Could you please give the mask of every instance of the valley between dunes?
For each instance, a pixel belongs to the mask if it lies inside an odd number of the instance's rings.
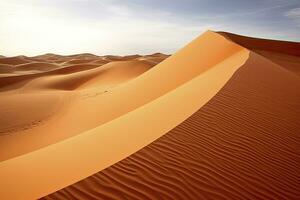
[[[110,56],[98,56],[91,54],[82,54],[66,56],[48,54],[32,57],[21,56],[13,57],[0,57],[0,164],[0,199],[199,199],[298,199],[300,195],[300,122],[300,43],[252,38],[224,32],[207,31],[171,56],[159,53],[150,55]]]

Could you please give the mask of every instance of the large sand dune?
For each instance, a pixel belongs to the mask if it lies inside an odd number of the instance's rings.
[[[14,57],[11,64],[1,57],[4,72],[0,79],[0,111],[6,116],[0,120],[0,179],[0,199],[33,199],[43,197],[47,199],[297,199],[300,195],[300,170],[298,166],[300,161],[299,119],[300,115],[299,43],[265,40],[240,36],[228,33],[217,33],[208,31],[170,57],[158,53],[145,56],[136,55],[126,56],[104,56],[100,57],[90,54],[82,54],[71,56],[48,54],[35,57]],[[27,74],[6,70],[18,66],[29,66]],[[46,67],[40,69],[30,63],[49,63]]]
[[[299,156],[299,139],[300,94],[299,90],[300,82],[298,78],[256,54],[252,53],[248,61],[236,73],[223,89],[203,107],[185,121],[151,144],[134,154],[112,166],[81,181],[44,198],[47,199],[92,199],[96,197],[101,199],[221,199],[225,197],[229,199],[296,199],[300,196],[299,188],[300,181]],[[295,112],[290,112],[291,108]]]

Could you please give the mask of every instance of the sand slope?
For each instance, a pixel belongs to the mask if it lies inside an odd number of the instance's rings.
[[[66,92],[66,98],[71,100],[64,104],[64,109],[68,110],[62,113],[58,112],[55,118],[50,119],[47,123],[42,124],[32,129],[27,129],[21,134],[15,134],[8,137],[1,137],[0,146],[6,151],[0,151],[0,159],[4,160],[19,155],[35,150],[81,133],[104,124],[140,107],[175,89],[179,86],[187,82],[205,72],[228,58],[243,49],[237,45],[212,32],[208,32],[203,35],[172,56],[165,60],[135,79],[117,87],[109,88],[101,86],[88,90],[71,93]],[[74,89],[78,87],[77,83],[86,82],[85,76],[78,76],[78,73],[68,75],[69,79],[64,76],[53,76],[42,78],[42,80],[37,79],[25,85],[22,90],[29,91],[33,88],[38,91],[49,92],[60,89],[67,90]],[[212,50],[207,50],[206,46],[214,46],[219,47]],[[131,61],[137,63],[146,63],[142,60],[140,61]],[[130,96],[130,101],[124,101],[124,97],[129,98]],[[46,86],[40,90],[36,87]],[[101,66],[97,71],[101,73]],[[229,77],[224,77],[225,80]],[[143,65],[139,65],[143,68]]]
[[[6,180],[4,184],[12,186],[20,192],[14,195],[9,188],[2,198],[9,198],[11,194],[16,198],[33,198],[40,197],[73,183],[101,170],[135,152],[145,146],[176,126],[202,106],[213,97],[232,75],[236,69],[242,65],[248,57],[248,51],[212,32],[207,32],[177,53],[135,79],[119,87],[105,93],[93,95],[89,92],[87,98],[70,97],[71,103],[64,107],[65,111],[60,111],[45,123],[31,129],[24,130],[21,134],[12,134],[8,137],[4,136],[1,145],[7,151],[2,151],[2,159],[9,159],[0,163],[1,179]],[[30,182],[14,182],[12,174],[25,181],[30,177]],[[220,47],[213,51],[205,50],[207,45],[214,45]],[[157,116],[163,116],[168,113],[172,116],[162,122]],[[179,102],[185,106],[180,109],[173,109]],[[201,88],[201,93],[195,94],[193,88]],[[34,173],[30,172],[32,167],[32,163],[36,163]],[[182,76],[166,76],[173,72]],[[130,143],[126,142],[126,137],[135,140]],[[124,97],[131,97],[130,101],[124,101]],[[80,174],[72,170],[81,168]],[[48,171],[47,176],[41,175],[44,171]],[[121,135],[120,130],[128,130]],[[11,158],[22,153],[24,155]],[[15,166],[23,166],[21,170]],[[61,179],[53,179],[54,175]],[[123,147],[116,150],[115,146]],[[199,52],[204,53],[199,58]],[[58,141],[62,142],[49,145]],[[165,75],[168,79],[162,79]],[[49,92],[55,92],[49,88]],[[139,123],[143,126],[135,126]],[[73,138],[65,139],[73,135]],[[76,153],[81,156],[75,157]],[[99,113],[106,113],[100,116]],[[207,87],[208,83],[212,87]],[[100,155],[102,159],[97,159]],[[158,85],[160,89],[156,90]],[[198,98],[194,98],[196,94]]]
[[[14,124],[19,127],[10,129],[7,127],[14,127],[4,123],[0,123],[0,129],[3,133],[0,142],[1,153],[0,159],[3,160],[19,155],[58,141],[68,136],[72,136],[73,132],[67,129],[77,129],[82,127],[81,123],[76,124],[80,126],[74,126],[74,117],[81,122],[83,117],[89,117],[85,119],[89,123],[88,118],[95,118],[90,122],[97,125],[97,117],[90,116],[90,110],[86,110],[77,109],[75,104],[72,110],[66,111],[76,96],[80,104],[87,104],[89,108],[95,110],[97,103],[89,104],[83,99],[90,98],[96,95],[104,93],[111,88],[135,78],[146,71],[151,68],[154,64],[146,61],[124,61],[113,62],[105,66],[90,64],[79,64],[67,66],[41,73],[18,75],[0,78],[0,83],[3,91],[0,95],[4,97],[0,99],[0,103],[1,111],[7,120],[11,120],[10,124]],[[37,102],[30,104],[21,103],[22,98],[30,100],[31,95],[33,97],[38,96],[61,96],[62,100],[59,104],[54,115],[46,120],[41,116],[45,116],[42,112],[39,119],[31,119],[30,109],[34,109],[35,104],[40,104],[51,111],[51,104]],[[30,123],[37,120],[48,123],[38,123],[38,126]],[[20,99],[17,104],[9,99]],[[24,121],[20,123],[13,120],[18,115],[18,121]],[[28,110],[19,115],[18,112]],[[59,118],[67,118],[63,121]],[[20,127],[21,123],[25,127]],[[65,117],[66,112],[69,114]],[[35,112],[39,112],[38,108]],[[60,133],[56,133],[58,129]],[[42,132],[46,134],[39,134]],[[85,127],[83,122],[83,128]]]
[[[281,66],[274,63],[274,54],[267,50],[263,54],[268,60],[253,52],[243,67],[238,70],[233,77],[225,86],[212,100],[184,122],[148,146],[120,162],[94,175],[55,193],[46,197],[45,199],[64,199],[68,198],[83,199],[117,199],[121,198],[138,199],[204,199],[208,198],[217,199],[227,198],[232,199],[297,199],[300,195],[299,190],[300,182],[299,169],[298,165],[300,160],[299,151],[300,140],[299,135],[300,125],[298,121],[300,114],[300,93],[298,89],[300,85],[299,78],[285,69],[287,66],[285,62],[280,62]],[[289,60],[294,55],[281,54],[279,58]]]
[[[172,56],[165,60],[168,56],[157,53],[152,55],[110,56],[97,57],[91,54],[82,54],[67,56],[48,54],[26,60],[45,60],[60,67],[46,72],[2,77],[3,82],[0,105],[0,110],[8,116],[0,122],[1,137],[0,144],[0,188],[6,188],[0,192],[1,199],[33,199],[43,197],[47,199],[297,199],[300,195],[298,190],[300,183],[298,164],[300,160],[299,152],[300,140],[298,135],[300,110],[299,78],[298,73],[299,43],[293,43],[258,39],[239,36],[228,33],[216,33],[208,31]],[[7,84],[7,80],[15,80],[16,77],[27,77],[22,79]],[[16,111],[20,111],[24,115],[16,116]],[[39,108],[33,105],[44,105]],[[32,109],[36,111],[29,115]]]
[[[230,33],[221,32],[219,33],[223,35],[227,38],[261,55],[278,64],[282,67],[287,69],[295,74],[300,75],[300,43],[294,42],[283,41],[279,41],[264,39],[260,39],[242,36]]]
[[[17,56],[15,57],[0,57],[0,64],[7,64],[14,65],[23,64],[31,62],[30,60],[26,59],[26,57],[22,56]]]
[[[41,56],[31,57],[26,57],[26,58],[19,56],[20,57],[6,58],[0,59],[0,63],[11,63],[9,64],[0,64],[0,91],[8,91],[16,88],[20,88],[26,84],[34,79],[44,76],[55,75],[61,74],[61,75],[74,73],[92,69],[96,68],[113,61],[106,58],[112,56],[98,56],[87,54],[80,54],[72,56],[63,56],[52,54],[46,54]],[[151,67],[165,59],[167,56],[163,54],[158,56],[158,62],[149,62]],[[118,57],[118,60],[125,61],[132,60],[131,56],[126,56],[122,57]],[[139,58],[148,58],[147,54],[146,56],[139,56]]]
[[[249,59],[244,65],[212,100],[185,121],[162,137],[138,152],[110,167],[90,177],[46,197],[46,199],[184,199],[295,199],[299,197],[300,176],[299,161],[300,163],[299,148],[300,140],[299,135],[300,125],[298,121],[300,114],[300,93],[298,89],[300,85],[300,80],[280,67],[252,52]]]
[[[63,72],[63,75],[57,76],[50,76],[37,79],[31,81],[30,86],[25,86],[32,88],[49,89],[74,90],[78,88],[97,87],[98,91],[101,88],[110,88],[125,82],[129,80],[138,76],[151,68],[154,65],[145,61],[114,61],[99,67],[96,65],[75,65],[55,71],[60,73]],[[81,70],[77,73],[74,69],[81,67],[92,67],[88,70]],[[69,73],[71,69],[73,73]],[[53,72],[50,74],[54,74]]]

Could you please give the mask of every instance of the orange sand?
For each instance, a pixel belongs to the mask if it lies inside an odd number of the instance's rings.
[[[298,196],[299,176],[297,147],[300,143],[297,132],[300,128],[298,122],[300,105],[298,60],[299,44],[243,37],[227,33],[216,33],[208,31],[170,57],[157,53],[152,55],[110,56],[101,57],[90,54],[64,56],[49,54],[33,57],[0,58],[3,73],[0,77],[0,111],[6,116],[0,120],[0,179],[0,199],[35,199],[45,196],[50,199],[89,199],[94,198],[105,199],[109,198],[150,199],[165,198],[176,199],[227,198],[232,199],[255,198],[294,198]],[[277,47],[282,45],[285,50]]]

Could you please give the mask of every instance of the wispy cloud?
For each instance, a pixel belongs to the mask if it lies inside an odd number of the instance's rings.
[[[199,18],[204,19],[212,19],[212,20],[228,18],[239,17],[247,17],[260,14],[263,14],[270,11],[287,7],[288,7],[295,4],[294,3],[288,2],[278,2],[280,3],[269,6],[260,8],[251,9],[239,10],[235,12],[231,13],[220,14],[203,15],[199,15]]]
[[[300,6],[299,8],[295,8],[290,10],[285,13],[285,17],[286,16],[290,18],[296,22],[298,24],[296,25],[300,27]]]

